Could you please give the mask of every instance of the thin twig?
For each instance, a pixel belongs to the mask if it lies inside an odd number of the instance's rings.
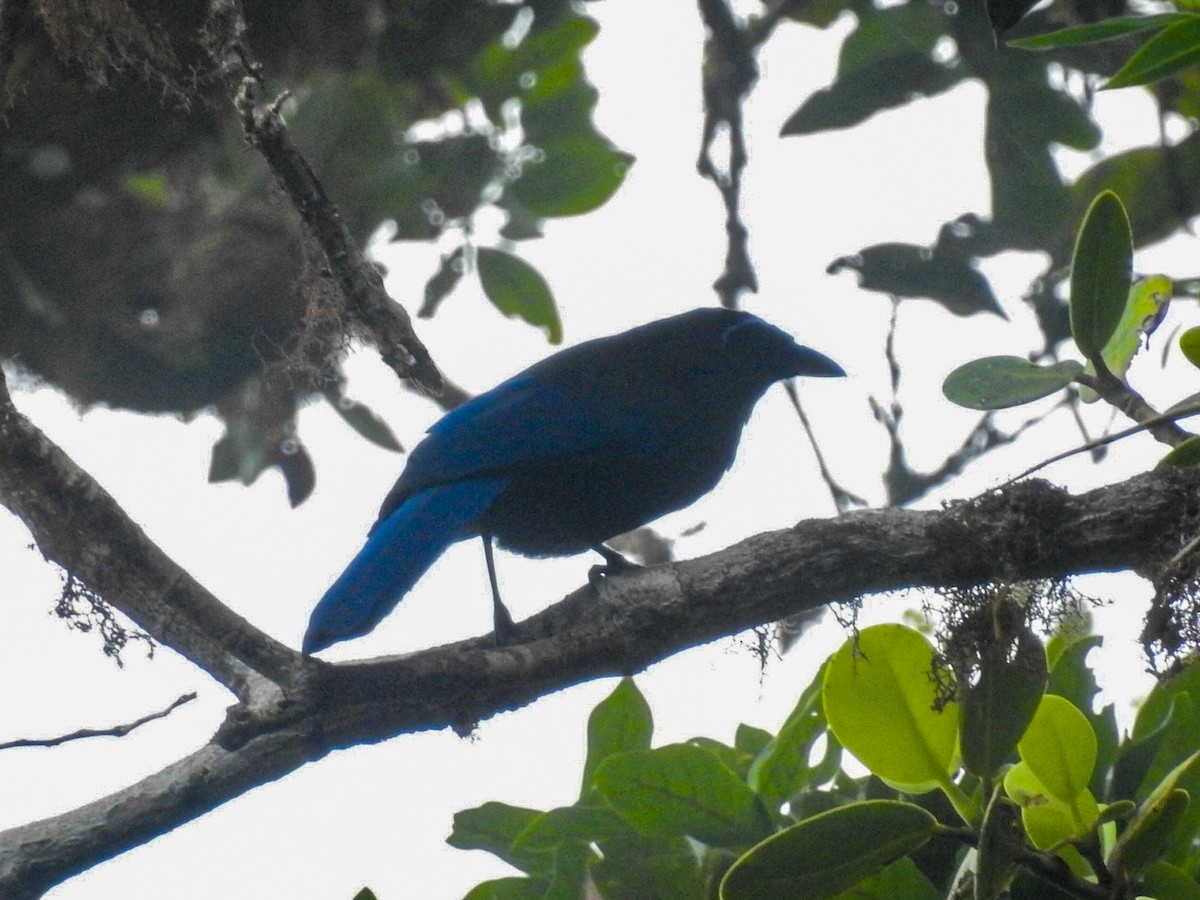
[[[1198,401],[1173,407],[1161,414],[1157,414],[1151,418],[1127,429],[1096,439],[1085,444],[1057,454],[1027,469],[1005,482],[1001,487],[1004,487],[1029,476],[1054,463],[1078,454],[1091,451],[1144,431],[1152,431],[1166,421],[1173,423],[1177,420],[1191,417],[1200,414],[1200,399]]]
[[[838,514],[843,514],[856,506],[865,508],[870,504],[863,498],[844,488],[834,479],[821,451],[810,422],[800,401],[798,391],[793,381],[787,380],[782,383],[806,433],[818,464],[820,474],[830,492]]]
[[[196,699],[197,695],[194,691],[179,697],[164,709],[144,716],[131,722],[113,726],[105,729],[81,729],[68,734],[46,739],[20,739],[0,743],[0,750],[28,747],[52,747],[76,740],[100,736],[123,737],[142,725],[167,716],[179,707]]]

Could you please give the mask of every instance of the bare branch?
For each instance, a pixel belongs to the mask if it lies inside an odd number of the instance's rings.
[[[0,750],[30,747],[54,747],[72,741],[99,736],[123,737],[142,725],[166,717],[177,708],[196,699],[197,695],[195,691],[181,696],[164,709],[144,716],[131,722],[120,724],[104,729],[80,729],[65,735],[43,739],[21,739],[0,743]]]

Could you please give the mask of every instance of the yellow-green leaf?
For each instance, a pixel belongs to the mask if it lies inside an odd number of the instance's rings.
[[[946,780],[956,767],[959,708],[953,702],[935,711],[935,686],[932,677],[934,650],[927,640],[917,632],[900,625],[886,624],[863,629],[856,641],[848,641],[829,659],[822,694],[827,721],[838,740],[875,774],[891,782],[927,790]]]

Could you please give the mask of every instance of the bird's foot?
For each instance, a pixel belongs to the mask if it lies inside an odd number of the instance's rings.
[[[621,554],[603,545],[592,548],[606,559],[603,564],[595,565],[589,569],[588,578],[589,582],[593,588],[598,590],[599,585],[603,579],[615,575],[621,575],[643,570],[645,567],[633,562]]]
[[[496,602],[494,606],[494,630],[493,635],[496,648],[508,646],[517,643],[516,626],[510,614],[502,603]]]

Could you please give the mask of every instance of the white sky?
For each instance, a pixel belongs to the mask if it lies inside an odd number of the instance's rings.
[[[484,723],[469,741],[447,732],[412,735],[335,754],[64,884],[49,895],[56,900],[242,897],[347,898],[367,884],[383,899],[459,897],[478,881],[512,872],[487,853],[455,851],[444,844],[455,811],[493,800],[544,808],[572,803],[581,777],[587,713],[613,686],[612,680],[579,686]],[[744,206],[762,291],[745,305],[843,363],[851,378],[807,384],[803,392],[824,450],[842,484],[878,503],[887,443],[865,400],[889,396],[882,350],[890,306],[884,297],[858,291],[851,276],[825,276],[828,261],[878,241],[932,242],[941,223],[964,212],[989,210],[981,147],[983,88],[972,83],[844,133],[779,140],[778,128],[806,94],[832,78],[838,42],[825,33],[785,24],[761,57],[763,78],[746,111],[751,154]],[[162,547],[228,604],[279,639],[297,646],[313,605],[355,550],[404,460],[361,441],[322,404],[301,413],[300,434],[317,464],[317,491],[293,512],[274,472],[251,488],[205,483],[208,455],[220,425],[207,415],[188,424],[98,409],[82,416],[51,389],[18,392],[16,404],[105,486]],[[638,5],[609,3],[588,6],[604,26],[586,61],[601,94],[598,126],[638,159],[624,187],[601,212],[548,225],[548,236],[520,250],[545,273],[558,299],[569,343],[620,329],[715,300],[710,288],[724,255],[723,211],[716,191],[694,174],[701,115],[698,73],[703,34],[693,4],[657,4],[652,28]],[[60,585],[19,522],[0,508],[0,571],[4,571],[3,631],[12,638],[0,664],[5,693],[0,739],[45,736],[132,720],[196,689],[202,699],[121,740],[101,739],[0,754],[0,828],[58,813],[117,789],[195,749],[209,738],[233,698],[164,648],[151,663],[131,649],[123,671],[101,656],[96,638],[70,634],[48,614]],[[739,721],[776,730],[821,659],[843,638],[828,624],[762,673],[745,636],[681,654],[637,678],[655,710],[657,744],[703,735],[729,741]],[[909,301],[901,311],[897,348],[904,370],[905,430],[916,467],[936,465],[975,422],[975,415],[942,401],[939,384],[954,365],[988,353],[1022,353],[1039,344],[1033,319],[1016,300],[1040,262],[1030,257],[983,264],[1013,320],[955,318],[930,302]],[[736,467],[713,494],[658,524],[670,536],[702,521],[708,527],[676,545],[682,558],[708,553],[754,533],[834,511],[783,391],[772,391],[751,420]],[[479,542],[454,547],[373,635],[332,648],[326,658],[341,659],[407,651],[489,631],[491,611]],[[420,331],[447,375],[475,392],[550,352],[540,332],[495,314],[478,291],[462,287]],[[1147,689],[1134,642],[1149,589],[1127,574],[1080,582],[1117,602],[1099,618],[1115,634],[1103,654],[1102,675],[1128,698]],[[498,564],[505,598],[517,619],[537,612],[582,583],[591,558],[531,561],[501,553]],[[384,416],[409,448],[439,413],[403,390],[371,353],[358,353],[347,365],[352,393]],[[1078,440],[1068,417],[1062,415],[1010,452],[994,453],[925,505],[975,493]],[[1103,467],[1062,463],[1047,474],[1076,489],[1113,482],[1152,464],[1163,451],[1145,437],[1119,445]],[[1148,102],[1132,90],[1102,97],[1104,121],[1124,128],[1122,146],[1153,140],[1157,128]],[[414,310],[437,253],[427,246],[405,246],[389,259],[392,295]],[[1154,352],[1134,366],[1151,401],[1163,405],[1195,389],[1169,389]],[[1187,274],[1186,246],[1140,254],[1137,268]],[[869,602],[867,620],[894,619],[912,600],[897,597]]]

